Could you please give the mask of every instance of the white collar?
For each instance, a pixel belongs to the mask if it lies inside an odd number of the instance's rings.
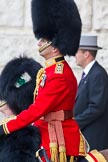
[[[94,60],[92,61],[87,65],[83,71],[84,71],[85,75],[86,76],[89,72],[92,67],[96,61],[97,60]]]

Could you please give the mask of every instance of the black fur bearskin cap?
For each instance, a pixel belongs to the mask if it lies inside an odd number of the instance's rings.
[[[27,109],[29,105],[33,103],[33,93],[35,88],[36,82],[36,76],[38,71],[42,66],[37,62],[34,59],[25,57],[18,57],[20,58],[16,58],[8,62],[4,68],[1,73],[0,80],[0,98],[1,100],[5,100],[11,109],[16,115],[20,113],[22,110]]]
[[[78,50],[80,37],[81,33],[81,29],[82,25],[80,16],[78,10],[78,9],[74,1],[72,0],[32,0],[31,10],[32,14],[33,30],[36,38],[38,39],[43,38],[49,40],[47,41],[51,41],[53,46],[59,49],[60,52],[64,55],[74,56]]]

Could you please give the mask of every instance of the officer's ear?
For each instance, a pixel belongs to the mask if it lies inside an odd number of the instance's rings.
[[[53,47],[52,52],[54,53],[58,53],[59,51],[57,48]]]
[[[87,49],[84,53],[84,55],[87,59],[88,58],[90,54],[88,50]]]

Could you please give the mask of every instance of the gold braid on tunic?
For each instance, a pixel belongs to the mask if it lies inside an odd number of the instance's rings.
[[[42,68],[38,71],[36,79],[36,86],[34,92],[34,100],[35,102],[35,98],[38,94],[38,91],[41,80],[42,80],[45,73],[45,69],[43,68]]]

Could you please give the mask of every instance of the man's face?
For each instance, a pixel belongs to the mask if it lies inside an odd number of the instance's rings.
[[[85,53],[84,51],[79,49],[76,54],[75,56],[76,60],[76,64],[82,67],[84,67],[85,63],[85,58],[86,60]]]
[[[51,42],[48,42],[45,38],[44,40],[43,38],[39,40],[37,46],[38,44],[39,50],[40,55],[46,59],[49,59],[51,55],[51,52],[53,48],[51,45]]]

